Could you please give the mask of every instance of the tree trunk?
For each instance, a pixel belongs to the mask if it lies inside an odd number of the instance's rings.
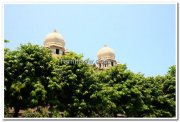
[[[18,117],[18,115],[20,108],[18,107],[14,107],[14,112],[15,110],[13,117]]]

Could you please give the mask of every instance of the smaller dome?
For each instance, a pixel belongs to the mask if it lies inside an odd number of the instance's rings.
[[[99,50],[97,54],[97,56],[99,60],[102,59],[110,59],[115,60],[115,54],[113,50],[106,45],[104,45],[104,47]]]
[[[55,30],[53,30],[55,31],[49,34],[45,37],[44,45],[47,47],[51,46],[51,45],[63,47],[65,46],[64,37]]]

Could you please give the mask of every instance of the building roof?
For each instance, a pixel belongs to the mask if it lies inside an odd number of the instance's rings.
[[[55,45],[62,47],[66,46],[65,45],[64,37],[59,33],[55,30],[54,31],[54,32],[48,34],[45,38],[45,39],[44,43],[45,47],[49,47],[49,46],[53,45],[57,46]]]
[[[103,46],[105,47],[103,47],[97,52],[97,56],[99,60],[104,59],[110,59],[115,60],[115,54],[113,50],[114,49],[112,49],[106,45]]]

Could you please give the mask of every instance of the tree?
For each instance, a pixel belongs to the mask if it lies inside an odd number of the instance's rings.
[[[38,45],[25,44],[27,45],[21,45],[18,49],[14,51],[10,51],[10,50],[5,51],[4,63],[5,69],[5,103],[10,107],[14,107],[15,110],[14,117],[17,117],[20,109],[34,107],[38,105],[47,105],[47,96],[49,88],[48,87],[50,79],[51,78],[53,69],[52,58],[50,54],[49,50],[43,47],[39,47]]]
[[[166,75],[160,76],[161,75],[146,77],[140,73],[133,73],[132,71],[128,70],[126,64],[119,64],[108,69],[104,70],[100,70],[93,66],[88,64],[88,59],[83,61],[83,56],[72,52],[55,58],[51,57],[50,50],[37,45],[28,44],[22,45],[17,49],[12,51],[6,47],[4,53],[5,79],[5,102],[6,114],[9,107],[14,107],[15,110],[14,117],[17,117],[20,109],[34,108],[35,107],[43,106],[50,109],[45,111],[48,113],[49,111],[54,112],[54,116],[62,116],[57,112],[64,112],[66,117],[114,117],[118,114],[123,114],[128,117],[175,117],[175,106],[176,96],[175,92],[176,80],[176,66],[171,66]],[[22,116],[37,116],[50,117],[47,114],[41,115],[41,112],[35,114],[28,111]]]
[[[96,103],[97,113],[101,116],[116,116],[117,113],[125,114],[128,117],[174,117],[175,115],[175,69],[174,67],[170,67],[170,69],[167,74],[166,76],[146,77],[145,76],[139,73],[137,74],[127,70],[126,65],[119,64],[107,70],[102,70],[104,71],[99,72],[98,77],[99,89],[92,96]]]
[[[175,66],[171,66],[169,70],[166,75],[162,76],[159,75],[155,77],[148,77],[144,80],[147,81],[143,83],[141,88],[142,94],[143,92],[144,99],[143,99],[147,108],[144,112],[143,115],[143,116],[150,117],[174,117],[175,115],[175,77],[175,70],[176,70]]]
[[[177,76],[176,75],[176,66],[174,65],[170,67],[169,68],[169,69],[167,73],[167,75],[169,75],[173,77]]]
[[[96,98],[100,100],[97,101],[102,101],[103,104],[99,103],[99,111],[102,110],[103,110],[101,114],[105,114],[100,116],[116,116],[118,113],[123,114],[127,116],[140,116],[140,112],[142,112],[142,109],[144,104],[142,98],[143,97],[138,85],[139,80],[143,78],[143,76],[142,75],[134,74],[131,71],[127,70],[127,69],[126,65],[125,65],[120,64],[113,67],[108,70],[103,70],[105,71],[100,72],[98,79],[100,82],[101,80],[101,87],[100,91],[96,93]]]
[[[90,88],[94,83],[94,78],[93,76],[94,72],[92,66],[88,65],[87,63],[88,61],[82,59],[82,55],[79,55],[73,52],[71,52],[67,54],[60,57],[56,60],[56,66],[55,71],[57,75],[56,74],[56,79],[58,83],[61,87],[60,89],[57,87],[58,88],[54,91],[58,91],[58,95],[56,92],[56,98],[58,98],[59,102],[59,107],[60,111],[66,111],[68,112],[68,116],[72,117],[79,116],[86,116],[90,115],[91,111],[90,110],[91,106],[90,105],[90,95],[92,94]]]

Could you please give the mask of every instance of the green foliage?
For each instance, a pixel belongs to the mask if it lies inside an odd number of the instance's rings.
[[[98,81],[100,81],[100,85],[99,83],[101,89],[95,94],[91,96],[98,100],[95,101],[101,101],[97,107],[99,107],[97,111],[102,110],[101,115],[102,116],[116,116],[116,114],[121,113],[119,114],[124,114],[127,116],[132,116],[130,117],[137,116],[142,116],[139,114],[141,114],[143,106],[142,94],[137,83],[140,82],[140,76],[143,78],[143,76],[139,75],[134,74],[128,70],[127,71],[126,65],[117,65],[111,68],[112,69],[102,71],[98,76]]]
[[[4,40],[5,43],[9,43],[11,41],[9,40]]]
[[[93,76],[94,72],[92,68],[87,63],[82,60],[82,56],[80,55],[78,55],[72,52],[70,52],[70,53],[61,57],[57,60],[56,61],[56,65],[57,63],[55,70],[57,83],[62,87],[56,87],[56,91],[59,91],[59,94],[56,94],[56,98],[58,98],[59,102],[59,109],[62,111],[66,111],[68,112],[68,116],[88,116],[90,113],[90,107],[89,103],[90,99],[90,95],[92,94],[89,88],[94,83]],[[75,63],[75,61],[82,62],[80,63]],[[63,63],[62,61],[63,59]]]
[[[4,59],[5,73],[5,107],[6,105],[5,113],[8,117],[8,107],[15,107],[15,117],[20,109],[26,109],[41,106],[50,106],[49,110],[43,109],[42,108],[38,111],[32,112],[30,109],[23,113],[22,117],[114,117],[121,113],[127,117],[175,117],[176,97],[175,91],[176,79],[176,66],[171,66],[166,75],[162,76],[146,77],[142,74],[138,73],[133,73],[132,71],[128,70],[126,65],[120,64],[106,70],[100,70],[86,63],[89,60],[83,60],[83,56],[72,52],[57,58],[52,58],[49,50],[37,45],[25,44],[27,45],[21,45],[17,50],[13,51],[5,49]]]
[[[19,109],[24,108],[34,107],[38,105],[46,105],[47,101],[48,91],[51,88],[48,88],[49,82],[51,80],[49,80],[52,75],[53,67],[52,58],[48,50],[44,48],[37,45],[34,45],[28,44],[26,45],[21,45],[17,50],[13,51],[5,51],[4,66],[5,64],[5,100],[8,105],[15,108],[16,114],[18,113]]]
[[[176,66],[174,65],[170,67],[168,72],[167,75],[169,75],[173,77],[177,76],[176,75]]]
[[[62,114],[58,111],[60,110],[54,109],[55,110],[51,111],[52,115],[51,117],[56,118],[62,118],[64,114]]]

